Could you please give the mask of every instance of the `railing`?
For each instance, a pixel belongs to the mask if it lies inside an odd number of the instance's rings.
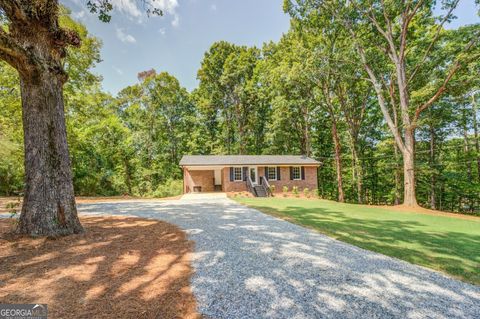
[[[247,179],[246,183],[247,187],[247,190],[255,196],[256,196],[256,194],[254,188],[253,183],[250,176],[248,175],[247,174]]]
[[[268,181],[265,177],[266,176],[261,176],[260,179],[260,184],[263,188],[268,197],[272,196],[272,192]]]

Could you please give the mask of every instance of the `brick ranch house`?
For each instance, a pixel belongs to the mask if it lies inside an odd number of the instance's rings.
[[[184,180],[183,193],[200,192],[212,192],[216,191],[229,192],[249,191],[256,196],[268,196],[273,185],[275,192],[282,192],[283,187],[287,186],[291,192],[294,185],[301,191],[305,188],[312,190],[318,188],[317,173],[320,162],[306,156],[288,155],[185,155],[179,163],[183,170]]]

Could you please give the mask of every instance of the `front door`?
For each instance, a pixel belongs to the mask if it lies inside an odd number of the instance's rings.
[[[252,181],[253,184],[257,184],[258,182],[257,177],[258,179],[257,172],[257,167],[249,167],[249,171],[250,177]]]

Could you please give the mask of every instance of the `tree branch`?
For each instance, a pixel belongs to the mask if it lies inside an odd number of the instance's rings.
[[[459,0],[456,0],[452,5],[452,6],[444,18],[438,26],[436,31],[434,37],[428,47],[419,63],[417,63],[414,69],[407,82],[407,84],[413,79],[416,74],[427,58],[437,40],[438,40],[440,33],[443,28],[443,26],[448,19],[451,15],[454,9],[455,9],[459,2]],[[414,13],[413,11],[412,16],[412,18]]]
[[[397,127],[394,123],[389,113],[382,91],[382,87],[375,74],[367,62],[364,51],[357,43],[356,46],[362,62],[363,63],[367,73],[371,79],[374,89],[375,90],[382,114],[384,115],[385,120],[391,131],[399,148],[403,152],[405,152],[405,146]]]
[[[446,87],[449,82],[453,77],[457,71],[461,68],[462,64],[458,58],[449,72],[443,83],[433,96],[426,102],[415,110],[414,123],[417,121],[421,113],[435,102],[441,95],[446,89]],[[462,52],[468,51],[479,39],[479,34],[476,34],[471,41],[470,41]]]
[[[27,17],[19,2],[20,1],[4,0],[0,0],[0,6],[3,10],[10,21],[27,21]]]
[[[0,58],[5,61],[13,67],[18,70],[21,60],[27,58],[27,53],[25,49],[19,45],[17,43],[13,37],[12,37],[0,27]]]

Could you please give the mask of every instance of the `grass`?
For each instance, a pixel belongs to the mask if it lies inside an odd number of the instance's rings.
[[[238,197],[234,199],[241,203],[267,213],[316,230],[329,236],[365,249],[377,252],[413,263],[441,271],[461,280],[475,284],[480,285],[480,218],[463,218],[454,215],[450,216],[407,211],[393,208],[370,207],[366,205],[344,204],[323,200],[310,200],[295,198],[250,198]]]

